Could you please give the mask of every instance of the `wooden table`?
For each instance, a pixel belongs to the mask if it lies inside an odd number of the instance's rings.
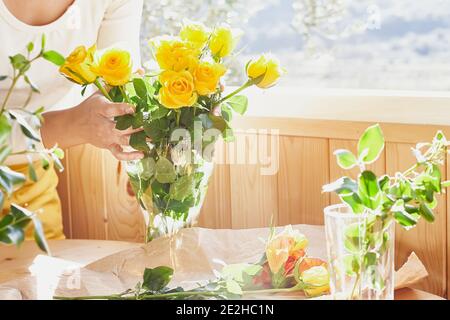
[[[126,249],[135,248],[142,244],[134,243],[111,241],[83,240],[63,240],[61,241],[50,241],[49,243],[53,257],[65,260],[73,263],[74,265],[83,266],[87,265],[97,260],[121,251]],[[2,247],[0,251],[0,284],[21,278],[31,274],[29,269],[37,257],[42,254],[33,242],[25,242],[20,249],[13,247]],[[396,291],[396,300],[444,300],[441,297],[418,290],[407,288]]]

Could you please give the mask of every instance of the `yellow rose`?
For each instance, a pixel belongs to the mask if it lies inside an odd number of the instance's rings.
[[[178,109],[184,107],[188,107],[194,105],[197,101],[197,95],[195,92],[194,79],[190,72],[186,71],[177,72],[169,70],[163,72],[160,76],[160,82],[162,86],[159,95],[160,103],[164,106],[170,109]]]
[[[329,284],[330,280],[328,271],[326,267],[322,266],[316,266],[311,268],[304,271],[301,275],[302,282],[309,287],[304,290],[306,295],[309,297],[313,297],[321,295],[328,293],[330,289]]]
[[[161,69],[166,70],[170,70],[178,72],[186,70],[193,71],[198,63],[198,58],[200,54],[199,50],[195,48],[190,44],[186,42],[177,40],[162,40],[156,48],[155,57]]]
[[[124,85],[129,82],[132,74],[132,63],[130,53],[126,51],[117,49],[112,49],[105,52],[94,66],[93,69],[95,73],[99,76],[103,78],[106,83],[111,86],[120,86]]]
[[[280,67],[280,64],[278,60],[270,56],[262,55],[258,60],[254,61],[250,61],[247,67],[247,74],[249,78],[253,80],[260,79],[257,83],[254,83],[259,87],[264,89],[275,85],[278,80],[285,71]]]
[[[202,50],[208,40],[209,37],[209,33],[203,24],[198,24],[194,23],[192,24],[188,24],[184,26],[183,27],[180,32],[180,38],[184,41],[191,42],[194,47]]]
[[[212,55],[219,58],[222,58],[230,55],[235,48],[237,44],[239,36],[238,35],[234,35],[231,29],[227,27],[220,27],[215,29],[211,36],[209,45]]]
[[[96,46],[95,45],[88,49],[83,46],[77,47],[66,59],[64,64],[60,68],[60,72],[66,77],[70,80],[79,84],[86,85],[94,82],[97,78],[97,76],[91,69],[94,58],[94,54],[96,50]]]
[[[197,66],[194,72],[194,81],[196,90],[199,95],[208,95],[216,92],[220,78],[226,73],[226,69],[223,65],[216,63],[203,62]]]
[[[289,254],[290,250],[293,240],[291,237],[283,235],[284,236],[278,236],[271,240],[268,244],[266,248],[266,255],[270,269],[273,274],[277,274],[281,269],[289,258]]]

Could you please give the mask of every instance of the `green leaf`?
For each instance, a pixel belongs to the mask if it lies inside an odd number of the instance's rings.
[[[141,179],[146,180],[152,178],[155,173],[156,168],[156,164],[154,159],[149,157],[142,159],[139,164],[140,164],[142,172],[140,174]]]
[[[60,148],[56,148],[53,150],[53,154],[60,159],[64,159],[65,155],[64,150],[63,150]]]
[[[234,111],[241,115],[244,115],[246,112],[248,108],[248,98],[245,96],[233,96],[233,97],[228,100],[227,99],[227,104],[229,104]]]
[[[2,164],[10,154],[12,152],[12,148],[8,145],[6,145],[1,148],[0,149],[0,164]]]
[[[364,133],[360,139],[358,145],[358,156],[360,160],[367,164],[370,164],[376,161],[384,150],[385,142],[384,136],[382,130],[378,124],[368,128]]]
[[[19,124],[21,129],[25,136],[37,142],[40,142],[40,137],[39,135],[36,131],[26,120],[20,113],[13,111],[10,110],[9,113],[13,119],[17,121]]]
[[[134,78],[133,81],[133,85],[136,93],[141,99],[146,100],[147,100],[147,87],[145,81],[141,78]]]
[[[46,36],[44,33],[41,38],[41,51],[43,52],[45,51],[46,41]]]
[[[12,129],[12,127],[8,119],[5,114],[1,115],[0,116],[0,144],[2,144],[7,140],[11,133]]]
[[[16,172],[5,166],[0,166],[0,187],[1,187],[9,194],[13,193],[13,188],[22,184],[26,181],[26,177],[23,174]]]
[[[34,93],[40,93],[40,91],[38,87],[32,82],[28,76],[24,76],[24,79],[27,84],[29,84],[29,85],[31,89]]]
[[[161,157],[160,157],[156,164],[156,180],[159,182],[163,184],[169,183],[173,183],[176,179],[176,174],[174,166],[167,158]]]
[[[38,181],[38,179],[36,171],[32,162],[29,162],[28,165],[28,174],[31,180],[31,181],[36,182]]]
[[[232,112],[230,108],[228,106],[224,105],[221,109],[221,114],[225,121],[229,122],[232,121]]]
[[[344,245],[347,251],[351,252],[352,253],[359,253],[362,249],[364,246],[364,237],[365,233],[364,226],[365,225],[363,221],[351,224],[345,228],[345,232]]]
[[[388,175],[384,175],[378,179],[378,183],[380,188],[382,191],[386,191],[389,187],[390,177]]]
[[[134,116],[129,114],[121,116],[115,118],[116,123],[116,127],[115,128],[122,131],[126,130],[131,127],[134,119]]]
[[[42,223],[36,216],[32,216],[32,219],[34,227],[34,238],[36,243],[40,249],[48,254],[50,254],[50,249],[46,239],[45,236],[44,227],[43,229]]]
[[[430,222],[434,222],[435,220],[435,216],[432,210],[426,204],[422,203],[419,208],[419,213],[426,221]]]
[[[406,229],[410,229],[416,225],[420,216],[419,214],[415,213],[409,213],[405,208],[405,204],[404,200],[399,200],[392,206],[392,210],[394,214],[394,217],[399,224]]]
[[[57,66],[62,66],[65,62],[65,58],[59,53],[55,51],[51,50],[43,53],[43,57],[48,61],[56,65]]]
[[[29,42],[27,46],[27,50],[30,54],[34,49],[34,44],[33,42]]]
[[[350,254],[344,256],[343,261],[345,268],[346,274],[349,276],[353,276],[359,272],[360,267],[359,262],[357,258],[357,256]]]
[[[3,208],[4,204],[5,196],[2,190],[0,188],[0,208]]]
[[[0,81],[3,81],[7,79],[9,77],[5,75],[0,75]]]
[[[151,113],[151,119],[153,120],[157,120],[166,117],[170,111],[169,109],[162,107],[160,107]]]
[[[18,246],[25,240],[25,234],[23,230],[23,229],[13,225],[11,225],[4,228],[0,231],[0,242],[7,244],[12,244]]]
[[[232,294],[241,295],[243,294],[242,289],[238,282],[232,279],[228,279],[226,282],[226,288],[228,292]]]
[[[184,176],[178,179],[171,185],[170,190],[170,197],[175,200],[182,201],[186,198],[190,196],[194,193],[194,178],[193,174],[188,176]]]
[[[358,194],[362,201],[365,206],[373,210],[377,209],[381,205],[382,195],[380,188],[378,184],[377,178],[373,172],[369,171],[365,171],[360,175],[359,179]]]
[[[343,177],[330,184],[323,186],[323,190],[321,190],[325,193],[330,192],[335,192],[338,194],[343,194],[356,193],[358,190],[358,186],[356,182],[352,179],[348,177]]]
[[[150,148],[147,142],[147,137],[145,132],[141,131],[133,134],[130,137],[130,146],[136,150],[146,152],[150,151]]]
[[[19,70],[22,74],[30,69],[30,64],[28,60],[25,56],[21,54],[18,54],[10,57],[10,61],[14,69]]]
[[[153,292],[158,292],[164,289],[170,282],[172,278],[173,274],[173,269],[163,266],[161,266],[153,269],[147,268],[144,271],[142,287]]]
[[[358,163],[356,156],[351,152],[348,150],[341,149],[335,151],[334,154],[337,158],[337,162],[340,167],[347,170],[350,169],[354,168]]]

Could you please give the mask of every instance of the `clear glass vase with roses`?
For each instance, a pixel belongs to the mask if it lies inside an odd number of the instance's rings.
[[[243,115],[247,111],[248,99],[239,94],[245,89],[255,85],[261,88],[268,88],[276,84],[283,71],[275,58],[265,55],[247,64],[248,82],[226,96],[221,81],[227,72],[227,58],[231,56],[236,46],[240,34],[224,25],[211,30],[199,23],[194,23],[183,26],[178,37],[160,37],[150,40],[157,68],[144,75],[133,74],[130,54],[123,50],[111,49],[102,54],[96,53],[94,47],[87,49],[83,47],[77,48],[61,67],[61,72],[70,80],[85,86],[93,84],[111,101],[129,103],[135,106],[136,113],[115,118],[117,130],[138,130],[130,137],[130,147],[146,154],[142,160],[129,162],[126,167],[130,178],[130,182],[145,216],[147,224],[147,241],[163,235],[171,234],[196,222],[206,194],[209,179],[213,171],[214,145],[221,135],[226,142],[234,139],[231,123],[234,112]]]

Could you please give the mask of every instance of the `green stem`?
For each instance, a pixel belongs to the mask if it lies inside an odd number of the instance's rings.
[[[218,101],[216,105],[219,105],[229,99],[238,94],[244,90],[254,85],[254,80],[248,80],[245,84],[236,90],[226,96],[220,100]]]
[[[120,86],[118,87],[120,91],[121,92],[124,99],[126,103],[130,103],[130,101],[127,94],[126,93],[123,86]]]
[[[13,90],[17,83],[20,77],[19,75],[15,76],[14,75],[13,81],[10,87],[2,104],[2,106],[0,112],[0,117],[4,112],[6,108],[7,104],[7,103],[9,100],[13,91]]]
[[[96,86],[109,101],[112,101],[112,99],[109,94],[106,90],[102,85],[98,79],[96,79],[94,83]]]
[[[218,292],[211,291],[205,292],[192,292],[186,291],[188,292],[176,292],[172,293],[160,294],[148,295],[144,294],[137,297],[135,296],[123,296],[119,295],[103,296],[94,296],[74,297],[70,297],[54,296],[53,299],[58,300],[160,300],[174,298],[182,298],[199,296],[214,297],[218,296]]]

